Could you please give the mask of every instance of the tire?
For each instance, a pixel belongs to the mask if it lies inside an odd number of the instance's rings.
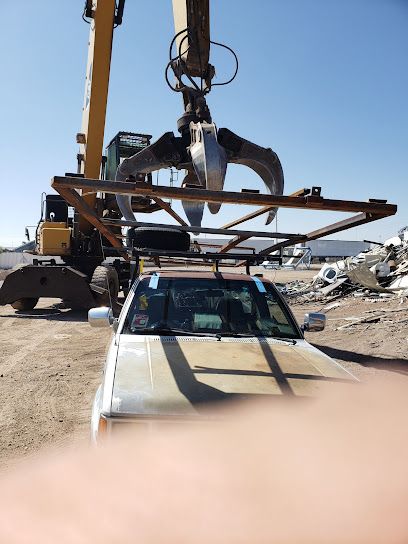
[[[15,309],[21,311],[28,311],[34,309],[34,308],[38,302],[39,298],[21,298],[11,303],[11,306]]]
[[[130,228],[127,234],[127,244],[136,248],[145,249],[169,250],[178,251],[189,251],[190,247],[190,236],[187,232],[173,229],[146,227]]]
[[[94,271],[92,276],[91,283],[98,287],[105,289],[109,289],[109,292],[105,292],[101,294],[95,292],[93,293],[95,300],[96,306],[113,306],[116,304],[119,287],[119,279],[116,270],[110,266],[105,266],[97,266]]]

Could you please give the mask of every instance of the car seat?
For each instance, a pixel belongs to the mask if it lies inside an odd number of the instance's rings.
[[[152,295],[148,300],[147,312],[149,317],[148,324],[149,327],[156,325],[163,321],[164,317],[164,313],[166,297],[165,295]]]
[[[239,332],[244,332],[248,331],[248,316],[245,312],[241,301],[235,298],[222,298],[218,304],[217,309],[222,321],[224,329]]]

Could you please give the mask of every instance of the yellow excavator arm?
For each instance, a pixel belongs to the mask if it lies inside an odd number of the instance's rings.
[[[117,14],[116,0],[94,0],[85,4],[84,19],[89,18],[90,29],[89,36],[85,88],[82,116],[81,132],[77,134],[77,142],[80,146],[78,171],[86,177],[96,179],[100,177],[107,103],[109,83],[113,31]],[[93,228],[82,216],[79,223],[79,230],[85,233]],[[97,196],[93,193],[86,197],[87,204],[94,208]]]

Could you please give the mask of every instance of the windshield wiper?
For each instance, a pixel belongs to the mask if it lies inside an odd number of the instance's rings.
[[[292,344],[292,345],[296,345],[297,343],[297,341],[295,339],[286,337],[276,336],[266,336],[266,338],[271,338],[275,340],[279,340],[284,342],[288,342]]]
[[[233,332],[211,333],[198,332],[181,329],[166,327],[156,327],[154,328],[141,328],[133,331],[134,334],[144,334],[174,335],[192,336],[201,337],[213,337],[220,341],[223,337],[242,338],[244,337],[249,338],[260,338],[258,337],[271,338],[290,343],[294,345],[296,344],[296,340],[291,338],[278,337],[255,332],[251,333],[239,333]]]
[[[246,333],[228,332],[222,332],[220,335],[220,336],[225,337],[237,337],[235,338],[244,337],[256,337],[261,336],[261,334],[253,333]]]
[[[221,335],[216,333],[205,333],[192,331],[188,331],[183,329],[172,328],[166,327],[157,327],[153,328],[141,328],[132,332],[136,334],[142,333],[140,334],[148,334],[171,335],[198,336],[199,337],[214,337],[219,340],[221,337]]]
[[[290,338],[285,338],[277,337],[279,338],[275,338],[275,339],[291,343],[292,345],[296,345],[297,343],[298,342],[294,339]]]
[[[233,337],[235,338],[244,337],[261,338],[259,337],[266,338],[271,338],[277,340],[281,340],[283,341],[292,343],[294,345],[297,343],[295,339],[285,337],[275,336],[270,335],[259,332],[248,333],[244,333],[226,332],[227,333],[222,333],[221,336],[226,337]]]

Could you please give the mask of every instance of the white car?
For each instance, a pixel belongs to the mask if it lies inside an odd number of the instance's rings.
[[[316,395],[322,390],[357,380],[340,365],[304,340],[303,334],[285,301],[270,281],[255,276],[216,272],[201,272],[159,271],[141,275],[131,289],[118,319],[113,319],[110,308],[94,308],[89,311],[89,323],[94,326],[113,326],[113,336],[107,357],[103,380],[95,396],[92,418],[92,437],[95,442],[103,435],[111,435],[125,426],[149,424],[202,417],[207,403],[266,395],[280,397],[308,397]],[[306,314],[303,328],[310,331],[324,329],[325,318],[324,314]]]

